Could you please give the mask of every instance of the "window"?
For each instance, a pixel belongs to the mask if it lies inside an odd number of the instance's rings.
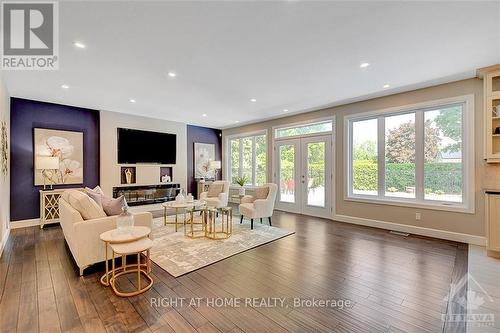
[[[228,180],[229,178],[232,184],[235,184],[238,177],[246,177],[246,185],[253,186],[261,185],[266,183],[267,175],[267,143],[266,134],[258,134],[256,135],[228,138],[229,172]]]
[[[346,121],[347,141],[347,196],[355,200],[382,201],[394,204],[444,206],[448,209],[471,211],[473,206],[473,195],[469,195],[467,189],[472,188],[474,155],[472,150],[473,112],[467,109],[472,105],[470,97],[464,97],[453,102],[427,105],[409,110],[399,110],[395,112],[381,111],[360,116],[348,117]]]
[[[331,119],[327,121],[323,121],[314,123],[310,123],[305,125],[299,125],[291,127],[282,128],[276,129],[276,138],[279,138],[295,136],[311,134],[316,134],[324,132],[332,132],[333,123]]]

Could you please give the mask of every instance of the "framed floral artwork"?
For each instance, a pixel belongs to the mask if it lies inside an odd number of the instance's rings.
[[[8,176],[8,164],[9,166],[8,158],[9,154],[8,153],[8,142],[7,125],[5,121],[2,121],[1,124],[0,142],[1,144],[0,150],[1,170],[4,177]]]
[[[212,179],[215,177],[215,170],[210,169],[210,161],[214,161],[215,157],[215,144],[199,143],[194,143],[194,168],[195,178],[197,179],[201,178]]]
[[[38,156],[50,156],[59,158],[59,170],[49,170],[50,174],[50,180],[54,185],[69,184],[83,184],[83,132],[38,128],[34,128],[34,161],[36,161]],[[44,177],[41,170],[34,169],[34,182],[35,186],[44,185]]]

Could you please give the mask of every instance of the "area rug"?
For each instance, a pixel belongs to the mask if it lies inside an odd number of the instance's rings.
[[[154,243],[150,253],[152,261],[165,270],[175,278],[190,272],[209,265],[234,255],[295,233],[284,229],[261,224],[257,221],[254,225],[254,229],[252,231],[248,222],[239,225],[239,219],[233,219],[233,233],[231,237],[225,240],[212,240],[204,238],[192,239],[185,236],[181,226],[176,233],[173,225],[163,226],[163,218],[155,218],[152,234]]]

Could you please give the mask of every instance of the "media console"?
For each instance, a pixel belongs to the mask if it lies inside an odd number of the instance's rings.
[[[176,196],[180,191],[180,184],[174,183],[167,183],[169,184],[149,185],[143,185],[123,186],[113,187],[113,198],[117,198],[123,194],[129,206],[159,203],[174,200]]]

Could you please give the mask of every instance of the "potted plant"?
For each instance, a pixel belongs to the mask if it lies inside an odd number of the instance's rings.
[[[248,178],[245,176],[241,176],[243,177],[236,177],[235,180],[236,184],[237,184],[241,187],[238,189],[240,197],[245,195],[245,190],[244,185],[248,182]]]

